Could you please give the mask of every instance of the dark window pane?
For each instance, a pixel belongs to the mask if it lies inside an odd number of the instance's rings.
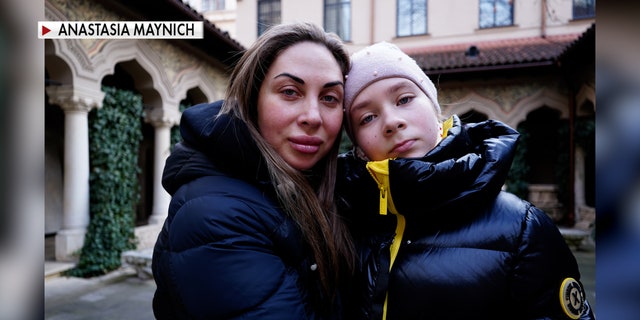
[[[351,31],[350,24],[351,12],[351,5],[350,0],[326,0],[325,3],[324,27],[326,31],[335,33],[344,41],[350,41]]]
[[[427,0],[398,0],[397,5],[397,36],[406,36],[422,34],[427,34]]]
[[[513,0],[480,0],[479,15],[479,28],[487,28],[513,25]]]
[[[595,17],[595,0],[573,0],[573,18],[575,19],[586,18],[590,18]]]
[[[281,23],[281,17],[280,0],[258,0],[258,14],[258,36],[262,35],[268,28],[274,25]]]

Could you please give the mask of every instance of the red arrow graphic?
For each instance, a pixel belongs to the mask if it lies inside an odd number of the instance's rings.
[[[42,26],[42,34],[43,36],[52,30],[50,30],[50,29],[44,26]]]

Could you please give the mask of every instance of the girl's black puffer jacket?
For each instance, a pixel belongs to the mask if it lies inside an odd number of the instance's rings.
[[[322,307],[318,280],[309,251],[296,223],[279,208],[263,159],[244,125],[235,118],[224,116],[213,119],[220,109],[221,102],[190,107],[184,112],[181,122],[182,143],[177,144],[166,162],[163,178],[163,187],[172,195],[168,215],[154,249],[152,268],[157,287],[153,302],[154,315],[159,319],[313,319],[333,318],[328,309]]]
[[[425,158],[388,160],[388,183],[379,186],[365,167],[366,163],[351,152],[340,155],[338,190],[342,212],[349,220],[359,248],[361,268],[354,286],[362,295],[356,311],[362,319],[381,319],[384,313],[388,319],[593,319],[593,314],[585,297],[576,260],[553,222],[543,211],[513,195],[501,190],[512,161],[518,137],[516,131],[496,121],[465,125],[454,115],[453,125],[444,139]],[[385,188],[390,191],[390,199],[401,216],[379,214],[380,191]],[[391,253],[390,247],[395,240],[399,245],[397,253]]]

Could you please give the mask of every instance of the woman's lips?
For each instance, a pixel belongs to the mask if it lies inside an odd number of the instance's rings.
[[[297,136],[295,137],[291,137],[289,140],[293,149],[299,152],[308,154],[312,154],[318,152],[320,146],[323,142],[323,140],[319,138],[310,136]]]

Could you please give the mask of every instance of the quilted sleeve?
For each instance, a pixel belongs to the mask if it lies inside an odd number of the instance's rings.
[[[167,286],[175,293],[174,297],[184,308],[190,317],[200,319],[240,318],[279,319],[305,319],[309,317],[307,313],[303,295],[298,288],[298,272],[292,267],[285,264],[282,258],[275,250],[273,235],[277,228],[285,228],[286,224],[264,218],[273,214],[273,208],[259,203],[248,203],[243,199],[236,199],[231,193],[223,196],[203,196],[195,198],[183,204],[173,218],[167,240],[168,250],[162,254],[158,263],[158,271],[168,282]],[[289,231],[278,230],[284,233]]]
[[[542,211],[528,203],[517,254],[515,260],[515,266],[512,281],[512,289],[511,298],[521,314],[537,315],[531,319],[594,319],[580,280],[580,273],[576,260],[553,221]]]

